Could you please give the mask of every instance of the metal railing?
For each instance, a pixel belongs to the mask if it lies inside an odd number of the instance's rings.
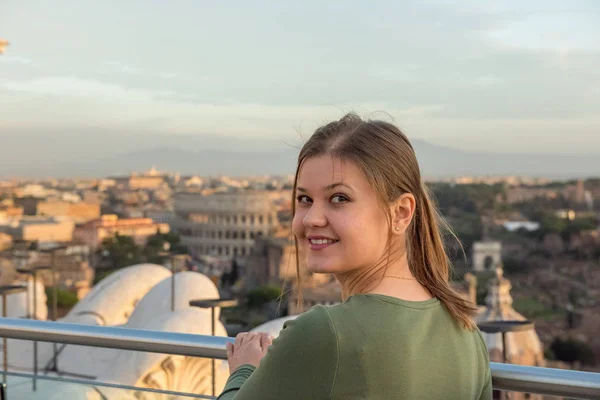
[[[16,339],[70,344],[119,349],[209,358],[226,359],[226,342],[233,342],[233,338],[120,328],[83,325],[20,319],[0,318],[0,337]],[[510,364],[491,363],[492,377],[494,389],[588,399],[600,399],[600,374],[596,373],[514,365]]]

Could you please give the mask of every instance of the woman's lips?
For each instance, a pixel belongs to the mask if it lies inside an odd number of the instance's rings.
[[[312,236],[307,238],[308,243],[312,251],[313,250],[319,250],[324,249],[335,244],[339,242],[339,240],[329,238],[325,237],[320,237]]]

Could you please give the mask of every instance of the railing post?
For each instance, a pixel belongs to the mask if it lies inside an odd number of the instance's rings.
[[[171,285],[171,311],[175,311],[175,274],[176,274],[174,262],[173,257],[170,257],[171,267],[172,276]]]
[[[53,309],[52,320],[55,321],[58,319],[57,306],[57,300],[58,294],[57,281],[55,273],[55,268],[54,263],[55,265],[54,251],[52,254],[52,265],[51,272],[52,276],[53,294]],[[53,341],[54,369],[56,370],[58,369],[57,364],[57,343]]]
[[[14,294],[24,292],[28,295],[28,286],[22,285],[4,285],[0,287],[0,291],[2,298],[2,316],[5,320],[7,316],[7,299],[9,294]],[[6,379],[8,367],[8,356],[7,337],[3,335],[3,376],[2,383],[6,385]]]
[[[212,375],[212,396],[216,396],[216,388],[215,367],[215,359],[213,358],[211,359]],[[211,336],[215,336],[215,306],[211,307]]]
[[[51,254],[51,271],[52,279],[53,293],[52,316],[52,320],[55,321],[58,319],[57,310],[57,302],[58,292],[57,281],[55,273],[55,251],[53,250]]]
[[[210,308],[211,310],[211,336],[215,338],[216,331],[215,327],[216,323],[215,312],[215,308],[218,307],[222,310],[224,308],[233,307],[238,305],[238,301],[235,299],[208,299],[192,300],[189,302],[190,306],[200,307],[205,309]],[[213,357],[211,361],[212,385],[212,396],[216,396],[216,375],[215,360]]]
[[[3,336],[3,379],[2,384],[6,386],[7,361],[8,363],[7,350],[7,338]],[[6,293],[2,292],[2,302],[3,300],[2,309],[2,317],[6,318],[7,314],[7,304],[6,306],[7,298]]]
[[[33,360],[34,366],[33,364],[34,375],[32,379],[32,383],[33,391],[36,392],[36,379],[38,371],[37,370],[37,358],[38,342],[34,340],[33,345]],[[33,271],[33,300],[34,304],[33,305],[34,319],[37,320],[37,271]]]

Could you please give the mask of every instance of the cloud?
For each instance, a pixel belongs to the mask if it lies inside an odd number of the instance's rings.
[[[410,116],[423,116],[430,115],[436,112],[440,112],[446,109],[446,105],[427,105],[425,106],[414,106],[406,108],[396,110],[396,113],[403,117]]]
[[[503,26],[487,31],[487,37],[494,41],[515,48],[535,50],[550,50],[561,51],[565,49],[596,51],[600,50],[600,45],[597,38],[600,33],[597,22],[597,9],[586,12],[582,10],[562,10],[550,11],[542,9],[508,22]]]
[[[70,127],[103,125],[111,129],[119,126],[138,127],[146,129],[185,133],[212,132],[261,136],[289,131],[303,121],[309,126],[302,131],[310,131],[329,119],[338,117],[349,111],[355,111],[368,117],[373,117],[370,113],[381,110],[397,116],[402,119],[421,118],[444,109],[443,105],[416,105],[408,107],[399,107],[384,103],[354,103],[331,105],[277,105],[235,101],[214,103],[189,101],[193,93],[176,92],[146,89],[132,89],[113,83],[108,83],[71,76],[54,76],[21,81],[0,81],[0,90],[16,94],[22,99],[27,94],[30,108],[31,123],[47,127],[63,125],[67,120]],[[2,112],[14,116],[9,105]],[[41,102],[44,106],[32,107]],[[52,96],[52,101],[47,101],[48,96]]]
[[[493,132],[508,143],[500,121],[506,121],[519,136],[533,135],[545,144],[544,133],[558,125],[571,136],[589,137],[593,131],[573,121],[598,115],[600,50],[593,9],[585,10],[583,3],[545,2],[483,2],[476,0],[414,0],[373,8],[366,2],[358,2],[352,7],[321,7],[313,3],[260,8],[241,4],[237,14],[223,6],[205,7],[198,13],[191,4],[171,14],[150,12],[142,6],[122,6],[143,17],[132,28],[130,20],[98,0],[68,16],[58,7],[50,5],[43,15],[56,11],[54,17],[31,22],[29,17],[13,22],[23,37],[39,33],[26,27],[63,22],[50,43],[31,42],[36,62],[44,61],[43,76],[34,76],[32,69],[16,62],[3,66],[0,76],[0,114],[14,123],[20,115],[22,125],[51,126],[76,129],[85,123],[114,129],[119,123],[142,132],[158,129],[180,132],[234,132],[255,135],[280,135],[303,121],[311,127],[352,109],[365,113],[383,109],[420,134],[454,138],[464,132]],[[114,18],[109,31],[100,26],[106,15]],[[156,26],[167,27],[168,35],[156,32]],[[542,121],[529,129],[528,120]]]
[[[148,78],[154,79],[158,78],[164,80],[171,80],[179,78],[182,79],[186,79],[186,78],[177,73],[171,72],[154,72],[145,70],[138,67],[132,64],[122,61],[104,61],[102,65],[106,66],[110,72],[114,72],[121,73],[127,75],[133,75]],[[102,68],[101,72],[105,72],[107,70]]]
[[[178,77],[178,75],[174,73],[160,73],[162,74],[158,74],[158,75],[160,78],[168,80],[173,79]]]
[[[477,85],[483,87],[488,87],[500,84],[503,82],[501,78],[497,76],[493,75],[488,75],[484,76],[480,76],[473,79],[473,82]]]
[[[109,67],[114,71],[120,72],[126,74],[131,74],[135,75],[140,74],[140,70],[136,67],[130,64],[119,61],[104,61],[103,64]]]
[[[33,63],[31,59],[23,57],[17,56],[2,56],[0,59],[0,64],[5,63],[11,64],[32,65]]]
[[[0,82],[0,87],[8,91],[38,95],[43,95],[60,97],[83,98],[105,98],[118,99],[141,100],[147,100],[152,98],[154,92],[150,91],[135,90],[127,89],[118,85],[72,77],[56,76],[58,77],[46,77],[38,78],[26,81],[8,81]]]

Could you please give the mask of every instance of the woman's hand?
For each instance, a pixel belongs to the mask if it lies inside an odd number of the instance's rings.
[[[229,366],[230,374],[234,372],[240,365],[249,364],[258,367],[262,358],[265,356],[268,348],[272,343],[272,339],[270,335],[266,333],[241,333],[236,336],[235,343],[226,343],[227,355]]]

